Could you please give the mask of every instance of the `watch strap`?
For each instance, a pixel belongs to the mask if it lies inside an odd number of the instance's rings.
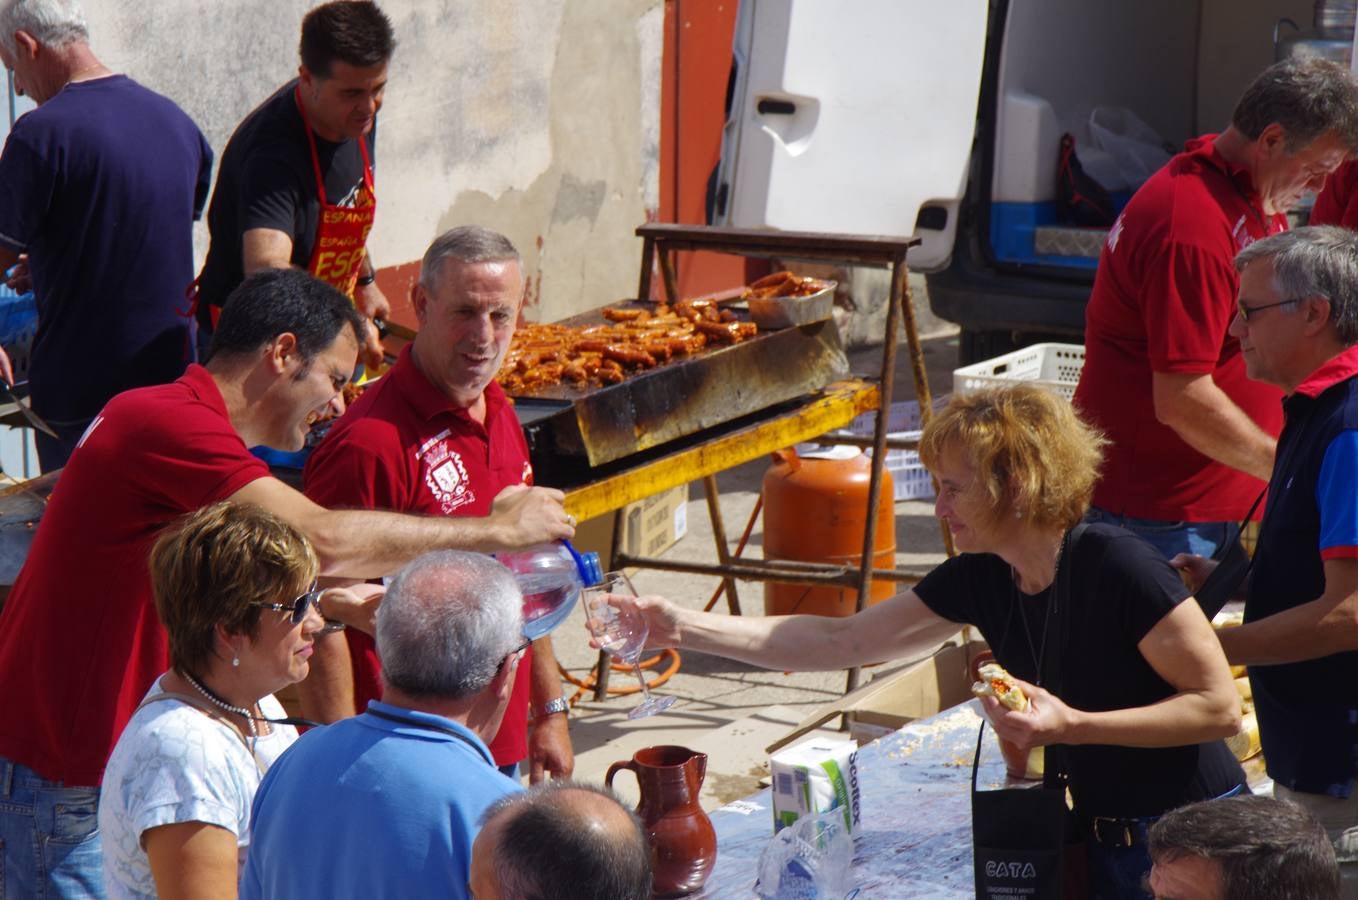
[[[535,721],[555,714],[569,714],[569,704],[563,697],[558,697],[548,701],[535,709],[532,717]]]

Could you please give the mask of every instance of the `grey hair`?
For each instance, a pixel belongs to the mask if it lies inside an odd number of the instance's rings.
[[[87,41],[89,36],[87,21],[78,0],[0,0],[0,41],[8,53],[16,55],[18,49],[14,37],[15,31],[25,31],[45,47],[58,48],[77,41]]]
[[[496,818],[504,822],[495,840],[493,868],[503,896],[533,898],[537,900],[634,900],[651,897],[652,880],[651,852],[642,826],[636,815],[621,805],[611,791],[593,785],[555,779],[497,800],[481,817],[483,828]]]
[[[443,260],[451,258],[464,263],[474,263],[512,261],[521,266],[521,257],[513,243],[502,234],[482,226],[468,225],[453,228],[440,235],[431,243],[422,260],[419,282],[430,293],[435,293]]]
[[[391,582],[377,613],[376,643],[386,683],[409,695],[454,700],[469,698],[488,687],[503,660],[523,641],[522,595],[514,578],[505,567],[488,556],[470,552],[446,550],[425,554],[402,568]]]
[[[1350,152],[1358,150],[1358,83],[1346,67],[1316,57],[1294,58],[1272,64],[1255,79],[1240,98],[1232,116],[1232,125],[1251,140],[1257,139],[1269,124],[1277,123],[1284,129],[1286,153],[1291,154],[1304,148],[1327,132],[1332,130]]]
[[[1273,264],[1273,286],[1280,300],[1301,300],[1313,297],[1325,298],[1330,304],[1329,318],[1341,343],[1346,346],[1358,343],[1358,233],[1338,226],[1323,225],[1302,227],[1265,238],[1251,244],[1234,257],[1237,272],[1258,259],[1271,259]]]

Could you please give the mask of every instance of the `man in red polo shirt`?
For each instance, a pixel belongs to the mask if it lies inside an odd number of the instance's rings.
[[[305,494],[321,506],[378,509],[447,517],[484,516],[493,498],[506,487],[531,483],[532,473],[526,442],[514,410],[494,378],[515,332],[524,286],[518,252],[507,238],[487,229],[465,225],[439,236],[426,252],[412,298],[421,328],[388,375],[361,396],[311,456],[304,475]],[[573,760],[557,668],[549,637],[535,640],[528,664],[522,666],[500,730],[489,745],[497,764],[510,775],[528,757],[531,781],[571,775]],[[328,722],[364,710],[369,700],[381,698],[380,666],[372,638],[352,632],[318,641],[312,675],[301,687],[308,711]],[[533,725],[530,738],[526,723],[531,713]]]
[[[1074,402],[1111,441],[1089,518],[1121,525],[1145,537],[1169,559],[1182,551],[1210,557],[1230,537],[1269,477],[1281,416],[1278,389],[1247,379],[1238,341],[1228,334],[1239,283],[1232,259],[1249,243],[1287,229],[1286,215],[1305,192],[1316,190],[1358,144],[1358,85],[1346,70],[1319,59],[1295,59],[1272,65],[1245,91],[1225,132],[1196,139],[1138,190],[1111,229],[1103,250],[1086,313],[1086,359]]]

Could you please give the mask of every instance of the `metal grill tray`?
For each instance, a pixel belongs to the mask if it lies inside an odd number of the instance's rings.
[[[565,403],[561,412],[537,422],[535,441],[540,450],[571,456],[584,456],[592,467],[614,461],[818,390],[848,374],[848,363],[839,332],[832,319],[802,327],[762,333],[738,344],[705,349],[696,355],[680,356],[654,368],[635,372],[620,384],[584,387],[563,383],[516,396],[516,404],[553,400]],[[603,322],[601,314],[596,311],[569,319],[564,324],[577,325]],[[544,442],[543,427],[550,430],[550,439]]]

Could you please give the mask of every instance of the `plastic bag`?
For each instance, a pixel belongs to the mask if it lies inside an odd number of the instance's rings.
[[[837,808],[813,817],[804,817],[775,834],[762,853],[759,863],[756,892],[762,900],[841,900],[848,891],[849,873],[853,858],[853,841],[844,822],[842,811]]]
[[[1128,108],[1104,106],[1093,108],[1088,125],[1091,145],[1111,155],[1116,164],[1118,173],[1128,189],[1136,189],[1169,160],[1172,154],[1166,147],[1164,139],[1149,125]],[[1105,186],[1115,190],[1123,186],[1105,182]]]

